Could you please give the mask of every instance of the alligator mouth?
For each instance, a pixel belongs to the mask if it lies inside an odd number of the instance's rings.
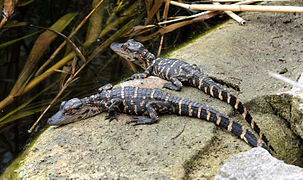
[[[82,116],[65,115],[61,109],[60,111],[59,111],[47,120],[47,123],[52,126],[59,126],[67,124],[78,121],[86,118],[81,118]],[[85,116],[84,114],[83,116]]]
[[[129,54],[129,53],[122,49],[122,47],[123,43],[115,43],[115,42],[111,44],[110,47],[112,50],[120,56],[127,60],[127,61],[131,61],[131,62],[135,61]]]
[[[54,115],[48,119],[47,123],[50,125],[60,125],[69,123],[66,121],[70,118],[69,117],[64,115],[60,110],[59,112],[58,112]]]
[[[122,47],[122,43],[117,43],[113,42],[110,46],[111,49],[117,53],[119,53],[123,51],[121,47]]]

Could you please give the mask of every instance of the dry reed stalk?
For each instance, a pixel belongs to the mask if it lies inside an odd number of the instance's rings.
[[[6,23],[9,18],[13,15],[15,8],[15,4],[16,4],[14,0],[3,0],[5,1],[0,3],[1,5],[3,2],[3,8],[2,13],[3,11],[3,17],[0,23],[0,28],[1,30]]]
[[[144,25],[146,25],[150,24],[151,21],[156,14],[158,12],[164,1],[165,0],[157,0],[149,11],[148,16],[145,21]]]
[[[191,5],[182,3],[174,2],[174,5],[177,4],[182,7],[193,10],[200,10],[219,11],[232,11],[239,12],[243,11],[264,12],[287,12],[289,13],[294,12],[299,13],[303,13],[303,7],[295,6],[270,6],[250,5],[242,5],[236,4],[228,5],[224,5],[198,4],[193,4]]]
[[[60,44],[60,45],[51,56],[38,70],[35,74],[35,76],[37,76],[41,74],[42,72],[51,62],[57,55],[60,51],[66,44],[66,41],[65,41]],[[100,0],[100,1],[94,9],[86,16],[76,28],[68,37],[68,38],[72,38],[78,31],[88,20],[100,5],[102,4],[103,0]]]
[[[107,25],[100,33],[98,37],[98,38],[102,38],[105,35],[115,27],[116,27],[120,24],[124,22],[128,19],[137,7],[138,6],[138,2],[136,2],[132,4],[123,14],[124,15],[118,18],[113,22]]]
[[[166,0],[163,14],[163,18],[166,22],[168,13],[170,2],[170,0]],[[163,44],[164,36],[164,34],[161,34],[161,37],[159,46],[157,56],[158,57],[160,56]],[[163,26],[166,27],[166,24]]]
[[[205,11],[203,12],[189,16],[187,16],[179,18],[166,21],[164,21],[157,24],[160,25],[171,23],[173,22],[185,20],[200,17],[198,16],[203,16],[208,14],[214,11]],[[245,1],[241,1],[234,4],[251,4],[258,1],[259,0],[247,0]],[[181,3],[174,1],[170,1],[170,4],[181,7],[186,8],[188,8],[182,3]]]

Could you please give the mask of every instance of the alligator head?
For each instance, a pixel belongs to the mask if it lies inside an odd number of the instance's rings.
[[[151,65],[154,60],[155,60],[155,56],[146,49],[143,44],[132,39],[131,39],[124,43],[112,43],[111,46],[110,46],[112,50],[120,56],[129,61],[133,62],[138,65],[145,69],[150,65]]]
[[[91,104],[86,103],[87,98],[82,99],[74,98],[68,101],[64,101],[61,103],[59,111],[50,118],[48,120],[48,124],[53,125],[61,125],[66,124],[77,121],[82,120],[100,113],[104,111],[106,107],[98,107]]]

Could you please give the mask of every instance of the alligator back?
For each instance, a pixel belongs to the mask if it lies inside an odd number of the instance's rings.
[[[187,116],[194,117],[212,122],[218,126],[227,130],[254,147],[260,146],[268,150],[267,146],[263,144],[261,140],[259,139],[252,133],[240,124],[234,121],[229,117],[210,107],[204,105],[184,98],[173,96],[159,89],[142,88],[126,86],[127,87],[123,87],[115,88],[106,92],[109,101],[110,100],[116,98],[121,98],[123,106],[122,112],[130,114],[141,115],[147,114],[147,105],[151,102],[165,102],[169,105],[165,107],[158,105],[160,106],[155,105],[153,108],[155,109],[157,113],[172,113],[183,116]]]

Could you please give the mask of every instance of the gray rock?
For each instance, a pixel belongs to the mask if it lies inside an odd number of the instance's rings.
[[[217,180],[240,180],[255,179],[262,180],[262,179],[266,180],[271,179],[280,180],[303,180],[303,169],[299,167],[293,165],[285,164],[284,162],[273,157],[265,150],[261,148],[253,148],[246,152],[240,153],[230,159],[230,161],[224,164],[214,179]]]
[[[27,179],[31,178],[44,179],[112,179],[154,179],[213,179],[223,164],[234,155],[250,149],[248,145],[234,136],[211,123],[193,118],[170,115],[161,116],[160,122],[154,125],[134,127],[126,123],[132,116],[121,114],[118,121],[108,122],[104,120],[106,112],[97,116],[81,121],[57,128],[52,127],[43,132],[23,154],[19,159],[15,160],[0,178],[1,179]],[[171,53],[168,57],[182,59],[191,64],[196,64],[208,75],[239,86],[240,91],[236,91],[231,88],[225,86],[245,104],[260,127],[274,146],[280,159],[302,165],[302,142],[289,128],[282,117],[273,112],[272,107],[264,97],[275,94],[277,90],[285,87],[284,83],[267,76],[267,71],[278,72],[282,69],[289,69],[284,75],[294,80],[303,69],[302,56],[303,49],[301,37],[302,29],[303,16],[298,14],[254,13],[241,13],[242,17],[248,21],[247,26],[240,26],[232,20],[225,23],[204,36],[199,38]],[[167,91],[171,94],[194,100],[215,108],[221,112],[229,115],[235,120],[246,126],[249,126],[238,113],[233,113],[232,107],[216,99],[210,97],[197,89],[184,86],[181,92]],[[153,87],[162,88],[164,81],[160,82],[159,78],[150,78],[143,80],[123,83],[123,85],[134,85],[142,87]],[[286,24],[279,18],[294,19],[291,23]],[[249,103],[254,99],[258,103]],[[263,101],[265,106],[260,106]]]

